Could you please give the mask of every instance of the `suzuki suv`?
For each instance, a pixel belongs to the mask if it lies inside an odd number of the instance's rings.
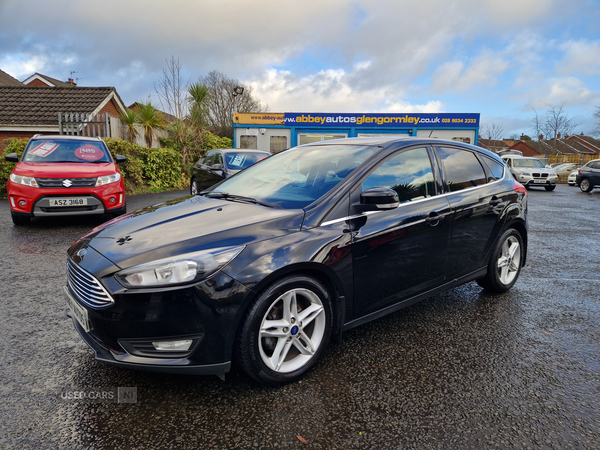
[[[6,161],[18,163],[8,179],[7,190],[13,223],[20,226],[29,222],[31,217],[44,217],[101,214],[107,214],[115,217],[126,212],[124,180],[116,163],[126,162],[126,157],[118,155],[115,162],[103,140],[95,137],[65,136],[48,136],[36,135],[29,141],[21,158],[15,153],[5,155]]]

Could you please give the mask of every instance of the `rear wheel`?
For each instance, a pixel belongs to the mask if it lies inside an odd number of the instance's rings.
[[[500,293],[508,291],[516,282],[520,273],[524,256],[524,250],[522,238],[520,234],[517,230],[511,228],[504,232],[498,241],[495,247],[490,261],[488,267],[488,271],[485,277],[477,280],[477,283],[483,288],[490,291]]]
[[[582,180],[581,178],[580,184],[579,186],[582,192],[589,192],[592,190],[592,186],[590,182],[587,178],[583,178]]]
[[[332,326],[332,308],[327,289],[318,281],[312,277],[295,275],[281,279],[265,289],[252,304],[239,332],[237,343],[237,354],[240,365],[247,374],[259,382],[271,386],[276,386],[297,380],[306,374],[317,362],[322,355],[328,343]]]
[[[555,190],[556,186],[557,185],[548,185],[550,186],[545,186],[545,190],[550,191],[551,191]]]

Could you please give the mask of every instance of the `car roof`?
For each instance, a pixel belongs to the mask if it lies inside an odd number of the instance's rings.
[[[32,137],[31,140],[61,139],[70,140],[94,140],[103,142],[102,138],[98,137],[79,136],[67,135],[43,135],[37,134]]]
[[[256,153],[261,153],[270,154],[270,152],[262,150],[255,149],[235,148],[225,148],[221,149],[213,149],[209,151],[219,151],[225,153],[241,152]]]

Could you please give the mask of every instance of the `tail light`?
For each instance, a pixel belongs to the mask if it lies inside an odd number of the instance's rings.
[[[528,194],[527,190],[524,185],[516,181],[513,181],[513,188],[517,193],[521,193],[525,195],[526,199],[528,195]]]

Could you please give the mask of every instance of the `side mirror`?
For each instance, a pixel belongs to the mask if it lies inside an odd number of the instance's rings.
[[[17,153],[10,153],[3,156],[7,162],[19,162],[19,158]]]
[[[373,211],[394,209],[399,206],[399,198],[398,193],[391,189],[383,187],[373,187],[361,193],[359,210],[368,211]]]
[[[216,172],[221,172],[222,175],[223,171],[223,166],[220,164],[213,164],[210,168],[211,171]]]
[[[126,157],[122,155],[116,155],[116,160],[117,164],[125,163],[127,161],[127,157]]]

